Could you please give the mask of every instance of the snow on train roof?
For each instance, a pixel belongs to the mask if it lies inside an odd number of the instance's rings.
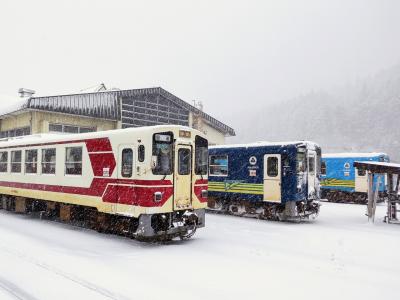
[[[346,153],[328,153],[324,154],[323,152],[322,157],[325,158],[367,158],[383,156],[387,156],[387,154],[385,153],[379,152],[359,153],[355,153],[350,152]]]
[[[0,147],[6,147],[10,145],[16,146],[21,145],[25,145],[39,143],[37,142],[43,143],[54,142],[62,140],[71,141],[77,140],[99,138],[103,137],[107,137],[111,134],[119,133],[134,132],[142,132],[149,131],[153,132],[159,129],[163,131],[176,128],[176,129],[180,129],[187,130],[189,127],[178,125],[171,125],[168,124],[164,125],[160,125],[128,128],[94,132],[86,133],[74,133],[70,134],[58,133],[47,133],[7,138],[0,139]],[[190,128],[192,130],[196,130],[191,128]]]
[[[261,141],[252,143],[244,144],[231,144],[223,145],[211,146],[208,148],[212,149],[233,148],[243,148],[256,147],[275,146],[279,146],[283,147],[283,146],[304,144],[314,148],[319,147],[315,142],[307,141],[296,141],[276,142]]]

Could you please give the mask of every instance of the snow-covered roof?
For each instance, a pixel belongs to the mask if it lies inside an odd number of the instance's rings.
[[[165,90],[159,87],[150,88],[123,90],[114,89],[108,90],[86,91],[74,94],[68,94],[51,96],[33,97],[20,102],[16,106],[12,105],[9,107],[3,105],[4,109],[0,109],[0,118],[10,113],[24,108],[28,109],[49,111],[104,119],[116,121],[122,119],[122,117],[134,120],[133,111],[123,116],[121,109],[120,100],[129,99],[141,100],[143,102],[148,102],[148,106],[152,106],[151,100],[146,97],[149,95],[161,96],[185,111],[189,111],[200,117],[213,127],[227,135],[234,136],[236,132],[232,128],[221,122],[190,104]],[[154,124],[169,123],[164,121],[157,122]],[[187,116],[184,121],[187,123],[189,117]],[[3,103],[7,103],[10,101],[6,99]],[[150,118],[148,122],[153,123]]]
[[[319,147],[315,142],[307,141],[292,141],[276,142],[262,141],[258,141],[258,142],[243,144],[230,144],[222,145],[212,146],[208,147],[211,149],[232,148],[244,148],[255,147],[276,146],[281,146],[295,145],[299,145],[303,144],[309,146],[307,147],[315,148]]]
[[[400,174],[400,165],[399,163],[379,162],[374,161],[372,162],[370,161],[366,162],[362,161],[362,162],[357,161],[353,163],[354,167],[364,169],[370,171],[374,173],[383,173],[396,174]]]
[[[15,96],[4,95],[0,95],[0,116],[1,116],[9,114],[26,109],[28,105],[28,102],[29,98],[22,98]]]
[[[379,152],[361,153],[349,152],[347,153],[323,153],[322,156],[324,158],[369,158],[383,156],[388,156],[386,155],[388,154]]]
[[[57,133],[49,133],[37,134],[22,136],[6,138],[0,139],[0,147],[16,146],[21,145],[27,145],[41,143],[49,143],[59,141],[70,141],[88,139],[107,137],[111,134],[128,133],[130,134],[138,132],[145,134],[147,132],[155,132],[166,131],[175,129],[180,130],[178,129],[187,130],[189,127],[178,125],[156,125],[154,126],[135,127],[129,128],[112,130],[100,131],[85,133],[78,133],[80,134],[73,133],[69,134]],[[194,129],[190,128],[190,130],[194,130],[200,135],[205,135],[200,132]]]

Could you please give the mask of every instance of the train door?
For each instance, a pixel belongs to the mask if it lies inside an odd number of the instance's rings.
[[[131,200],[132,191],[133,187],[125,184],[120,184],[124,182],[122,181],[132,179],[134,167],[134,148],[130,145],[120,145],[118,151],[119,162],[118,164],[118,173],[117,178],[119,179],[120,183],[113,188],[116,195],[115,204],[113,204],[113,212],[133,213],[133,211],[126,211],[129,210],[133,210],[133,206],[127,206],[122,204],[129,204]]]
[[[174,181],[174,210],[184,209],[192,207],[192,199],[191,195],[192,191],[192,147],[189,145],[177,145],[175,155],[175,163],[176,169]]]
[[[315,195],[316,193],[316,173],[317,175],[316,168],[316,158],[317,156],[315,151],[308,151],[308,171],[307,175],[308,187],[308,195]]]
[[[281,154],[265,154],[264,157],[264,201],[275,202],[281,203]]]
[[[358,192],[367,192],[368,188],[368,178],[367,174],[365,170],[358,170],[356,167],[355,169],[355,191]]]

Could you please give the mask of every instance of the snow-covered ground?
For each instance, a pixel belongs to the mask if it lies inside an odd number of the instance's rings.
[[[227,216],[208,214],[206,228],[201,230],[189,241],[177,241],[170,244],[148,244],[53,222],[40,220],[7,212],[0,210],[0,299],[211,299],[376,299],[386,297],[393,299],[400,297],[399,281],[400,277],[400,226],[381,223],[385,207],[380,205],[377,210],[378,219],[375,224],[369,224],[364,214],[365,206],[323,203],[319,218],[312,223],[290,224]]]

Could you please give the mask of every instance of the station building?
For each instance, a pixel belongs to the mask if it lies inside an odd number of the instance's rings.
[[[204,132],[208,137],[210,144],[224,144],[227,137],[236,135],[234,129],[203,112],[201,108],[192,105],[177,97],[160,87],[139,89],[121,90],[116,89],[106,90],[103,84],[103,89],[94,92],[38,97],[30,93],[24,95],[24,90],[20,89],[22,98],[18,99],[2,100],[0,112],[0,137],[3,138],[43,133],[79,133],[145,126],[165,124],[172,124],[189,126]]]

